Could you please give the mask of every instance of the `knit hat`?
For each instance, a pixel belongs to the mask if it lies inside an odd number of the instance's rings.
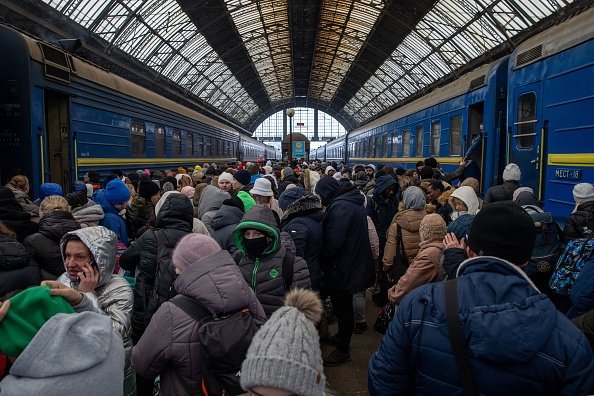
[[[143,173],[148,176],[150,177],[150,173],[151,174],[149,169],[144,169]]]
[[[372,164],[368,164],[364,167],[366,168],[370,168],[373,169],[374,173],[376,169],[374,165]]]
[[[330,171],[335,171],[336,173],[336,169],[334,167],[330,166],[326,167],[324,174],[325,173],[327,175],[328,175]]]
[[[315,325],[321,319],[322,311],[321,302],[317,294],[310,290],[294,289],[287,294],[284,306],[274,312],[270,318],[255,335],[242,365],[240,381],[243,389],[248,390],[260,386],[284,390],[296,395],[323,396],[325,387],[325,378],[318,334]]]
[[[63,192],[62,188],[59,184],[55,183],[43,183],[40,187],[40,197],[39,195],[40,200],[42,200],[47,197],[50,196],[55,195],[62,196]]]
[[[145,172],[141,169],[139,169],[134,172],[140,176],[145,175]]]
[[[178,174],[187,174],[187,172],[185,168],[181,166],[177,169]]]
[[[155,195],[160,191],[159,186],[152,181],[152,180],[145,176],[143,176],[140,180],[138,184],[138,195],[148,201],[150,201],[151,197]]]
[[[517,265],[522,265],[530,259],[534,247],[536,235],[536,229],[533,221],[529,214],[520,206],[510,201],[502,201],[487,205],[476,214],[469,231],[468,245],[478,256],[495,256],[509,261]]]
[[[105,195],[108,201],[111,205],[115,205],[120,204],[127,201],[130,197],[130,191],[122,181],[118,179],[113,179],[107,184],[106,189]]]
[[[73,192],[79,192],[84,191],[86,194],[87,188],[84,182],[80,181],[75,181],[73,185]],[[58,195],[57,193],[56,195]]]
[[[579,183],[574,186],[573,191],[573,196],[576,203],[578,204],[586,202],[594,201],[594,186],[589,183]]]
[[[286,189],[280,196],[278,200],[279,207],[284,211],[294,202],[303,197],[304,193],[304,189],[298,187],[296,188]]]
[[[474,218],[474,215],[468,214],[463,214],[458,217],[448,225],[447,230],[448,233],[454,233],[459,241],[460,240],[465,238],[468,236],[469,230]]]
[[[433,213],[425,216],[422,220],[420,224],[419,232],[420,236],[422,242],[427,241],[442,241],[445,236],[446,232],[446,225],[444,220],[439,214]]]
[[[285,178],[291,175],[294,175],[294,173],[293,169],[289,167],[286,167],[282,169],[283,178]]]
[[[521,175],[521,171],[519,167],[514,163],[509,163],[505,168],[502,176],[504,181],[508,181],[512,180],[516,181],[520,181]]]
[[[16,357],[20,355],[46,321],[56,314],[61,313],[74,313],[74,309],[71,306],[63,297],[57,296],[52,296],[48,286],[37,286],[26,289],[10,298],[11,305],[5,317],[0,323],[0,351],[4,353],[8,356]]]
[[[185,195],[190,199],[193,199],[195,192],[195,188],[191,186],[186,186],[182,188],[180,192]]]
[[[268,166],[268,165],[263,167],[266,173],[267,174],[271,174],[273,173],[273,169],[272,166]]]
[[[251,180],[251,176],[247,170],[240,170],[234,175],[234,179],[241,184],[245,186],[249,184]]]
[[[425,208],[426,198],[422,190],[418,187],[414,186],[410,186],[405,189],[403,195],[404,208],[406,209],[421,210]]]
[[[224,172],[219,176],[218,181],[220,182],[225,180],[231,182],[233,181],[233,176],[232,174],[227,172]]]
[[[180,240],[174,250],[172,257],[173,266],[183,271],[190,265],[205,257],[206,257],[221,250],[221,248],[215,240],[209,236],[201,234],[188,234]]]
[[[262,177],[255,180],[253,188],[250,191],[251,194],[255,194],[257,195],[269,197],[274,195],[272,189],[270,181],[267,179]]]
[[[319,195],[324,206],[327,206],[330,202],[335,192],[339,188],[339,184],[337,180],[331,177],[325,176],[317,183],[315,189],[315,193]]]
[[[199,165],[195,165],[194,170],[196,172],[200,172],[202,169],[203,168]]]

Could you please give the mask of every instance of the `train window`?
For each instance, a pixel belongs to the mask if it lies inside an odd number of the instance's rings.
[[[158,156],[164,156],[165,154],[165,128],[162,126],[155,126],[154,131],[154,145],[155,155]]]
[[[384,134],[382,138],[382,157],[387,158],[388,156],[388,134]]]
[[[146,147],[146,142],[145,125],[141,122],[137,122],[133,121],[131,124],[131,155],[145,155]]]
[[[212,157],[212,142],[210,137],[205,137],[204,146],[205,144],[205,156],[210,157]]]
[[[393,157],[397,157],[398,141],[399,143],[398,135],[398,131],[394,131],[392,134],[391,151],[392,158]]]
[[[403,152],[402,156],[405,157],[410,157],[411,139],[411,129],[404,129],[402,138],[403,144]]]
[[[534,146],[536,135],[536,97],[535,93],[527,93],[520,96],[518,102],[518,109],[515,138],[518,138],[517,143],[517,148],[529,148]]]
[[[204,156],[203,151],[204,146],[203,142],[204,140],[203,136],[199,135],[197,137],[197,153],[198,157],[200,157]]]
[[[193,157],[194,153],[194,149],[193,138],[194,134],[191,132],[186,132],[186,148],[187,156],[189,157]]]
[[[462,140],[461,136],[462,132],[462,116],[458,116],[450,118],[450,156],[460,156],[462,148]]]
[[[420,125],[416,127],[415,135],[416,143],[416,156],[419,157],[423,157],[423,144],[424,126]]]
[[[181,131],[174,128],[173,132],[172,141],[172,151],[173,156],[180,156],[181,154]]]
[[[440,142],[441,129],[441,125],[440,121],[436,121],[431,123],[431,140],[430,155],[435,156],[439,156]]]

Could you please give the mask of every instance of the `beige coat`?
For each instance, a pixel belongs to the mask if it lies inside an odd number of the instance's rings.
[[[426,214],[426,210],[417,211],[410,209],[400,211],[396,214],[387,234],[387,241],[384,249],[383,264],[386,268],[393,265],[393,261],[397,250],[397,243],[396,239],[397,233],[397,224],[400,224],[402,231],[402,236],[404,244],[405,255],[407,256],[410,265],[419,251],[420,238],[419,231],[420,223]]]

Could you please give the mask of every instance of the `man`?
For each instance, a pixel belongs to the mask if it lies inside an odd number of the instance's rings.
[[[509,200],[509,201],[513,200],[513,194],[516,189],[520,187],[521,171],[519,167],[514,163],[509,163],[505,168],[502,175],[503,181],[504,181],[502,185],[494,186],[490,188],[485,195],[484,202],[484,206],[491,203]]]
[[[370,180],[373,179],[375,171],[375,166],[372,164],[367,164],[364,169],[366,174],[369,176]]]
[[[398,193],[399,187],[394,177],[387,174],[376,179],[376,183],[373,195],[372,205],[367,208],[367,212],[374,221],[379,239],[380,257],[383,257],[384,248],[386,243],[387,236],[387,232],[392,222],[392,220],[398,211]]]
[[[117,179],[114,179],[107,183],[106,188],[96,191],[93,196],[93,200],[103,208],[104,216],[99,224],[114,232],[127,247],[129,244],[125,221],[122,217],[124,215],[127,204],[130,197],[130,191],[123,182]]]
[[[133,302],[132,290],[128,282],[120,276],[113,274],[115,262],[117,236],[105,227],[98,226],[85,228],[67,233],[62,239],[60,245],[66,272],[59,277],[57,281],[45,281],[41,284],[52,287],[52,294],[64,297],[72,306],[76,312],[90,311],[105,315],[111,318],[113,328],[119,332],[122,338],[125,352],[124,381],[124,395],[132,395],[136,393],[134,375],[130,363],[130,355],[132,347],[131,336],[131,318]]]
[[[128,203],[126,210],[126,216],[127,234],[134,239],[139,237],[138,231],[144,228],[151,217],[154,213],[154,208],[160,197],[160,191],[159,186],[155,183],[147,176],[142,176],[138,183],[138,194],[132,201]]]
[[[537,232],[532,219],[520,206],[512,202],[502,202],[487,206],[476,215],[469,231],[468,245],[465,249],[470,258],[462,263],[457,271],[457,283],[458,307],[453,309],[458,315],[463,347],[467,351],[471,377],[476,384],[477,394],[536,395],[585,395],[594,392],[594,357],[585,337],[564,315],[559,312],[545,294],[539,292],[520,267],[526,265],[531,256]],[[369,362],[369,389],[371,395],[416,394],[420,395],[465,394],[460,374],[450,342],[451,338],[446,321],[445,282],[423,285],[410,292],[401,302],[379,349]]]
[[[235,173],[232,183],[233,192],[244,191],[248,192],[251,188],[250,184],[251,176],[247,170],[240,170]]]

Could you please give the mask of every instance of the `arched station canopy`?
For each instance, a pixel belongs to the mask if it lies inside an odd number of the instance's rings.
[[[134,81],[140,76],[157,90],[185,97],[247,132],[253,132],[263,120],[280,110],[290,107],[308,107],[318,109],[336,118],[348,130],[358,127],[479,65],[509,52],[528,36],[588,6],[592,1],[580,0],[287,0],[29,0],[4,0],[0,6],[0,16],[12,12],[6,21],[23,20],[22,15],[38,15],[39,21],[58,27],[53,31],[69,38],[82,29],[87,33],[83,40],[87,51],[96,55],[91,59],[98,64],[97,55],[115,58],[113,70]],[[14,10],[24,10],[20,18],[15,18]],[[129,58],[128,67],[122,67],[124,56]]]

